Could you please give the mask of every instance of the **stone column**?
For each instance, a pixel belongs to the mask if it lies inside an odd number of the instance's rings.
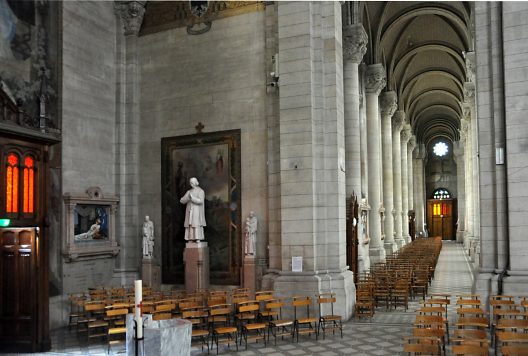
[[[413,134],[408,142],[407,151],[407,161],[408,167],[407,171],[408,187],[408,208],[407,217],[410,211],[414,210],[414,181],[413,158],[413,151],[416,145],[416,138]],[[411,240],[415,240],[415,236],[410,236]],[[407,226],[408,224],[408,217],[407,219]]]
[[[361,161],[360,152],[361,148],[360,137],[360,97],[358,64],[361,62],[367,48],[368,37],[361,23],[352,25],[344,26],[343,30],[344,88],[344,106],[345,128],[345,150],[346,182],[346,193],[348,198],[354,192],[361,200]]]
[[[473,81],[468,82],[464,83],[464,105],[469,108],[469,125],[471,145],[466,153],[471,154],[471,168],[472,192],[472,204],[473,232],[473,240],[471,246],[472,251],[470,251],[472,262],[480,252],[480,211],[479,182],[479,167],[478,144],[478,133],[475,96],[475,85]],[[466,53],[466,64],[467,72],[472,72],[475,63],[474,52]],[[468,78],[472,80],[473,73]]]
[[[139,70],[137,45],[139,32],[143,19],[145,1],[125,1],[114,3],[115,14],[122,22],[124,37],[118,36],[117,43],[118,52],[117,69],[117,87],[116,91],[119,95],[116,111],[117,135],[116,154],[118,158],[117,167],[119,167],[116,179],[120,200],[116,229],[122,250],[127,252],[118,255],[116,259],[115,277],[119,285],[132,283],[136,279],[142,256],[138,206],[139,182]],[[153,264],[159,259],[154,250]],[[156,241],[155,245],[161,246],[160,241]],[[157,222],[161,227],[161,220]]]
[[[424,236],[425,212],[425,183],[424,160],[426,156],[426,149],[424,144],[418,144],[414,151],[413,158],[413,162],[414,177],[413,181],[414,189],[414,204],[416,216],[416,232],[417,236]]]
[[[368,140],[367,144],[368,150],[368,173],[369,177],[368,188],[368,201],[371,208],[369,220],[370,246],[369,250],[370,254],[371,265],[385,260],[385,250],[382,244],[381,212],[382,208],[381,193],[381,162],[380,127],[378,99],[380,93],[386,84],[386,74],[385,69],[382,64],[368,65],[367,72],[366,90],[367,128]]]
[[[469,113],[466,109],[465,117],[461,119],[461,135],[465,143],[464,151],[467,152],[464,162],[465,164],[465,193],[466,203],[464,247],[469,254],[470,245],[473,239],[473,191],[472,168],[471,143],[471,134],[470,130]]]
[[[457,167],[457,217],[458,215],[456,238],[457,242],[461,243],[463,242],[465,222],[465,207],[466,203],[465,198],[465,171],[464,169],[465,165],[464,152],[465,138],[461,132],[461,136],[460,140],[453,143],[453,152],[455,159]]]
[[[364,62],[359,67],[360,77],[361,81],[360,86],[360,98],[359,96],[360,104],[360,148],[361,170],[361,198],[368,198],[368,167],[367,128],[366,101],[365,89],[367,66]]]
[[[384,247],[387,255],[391,254],[397,250],[397,246],[394,239],[394,220],[393,215],[394,209],[393,196],[394,180],[393,182],[392,135],[392,117],[397,107],[397,94],[393,91],[381,93],[380,100],[381,119],[382,129],[382,154],[383,182],[383,200],[385,211],[384,229],[385,233]]]
[[[406,242],[402,236],[402,167],[401,144],[401,133],[406,114],[401,110],[397,110],[392,117],[392,133],[393,169],[394,173],[393,182],[394,187],[393,190],[393,196],[394,206],[393,215],[394,219],[395,241],[399,250]]]
[[[408,190],[409,186],[408,181],[408,165],[407,158],[408,160],[407,148],[409,140],[411,137],[411,126],[405,123],[401,132],[401,139],[400,143],[401,147],[401,176],[402,198],[402,209],[401,213],[402,229],[402,237],[408,244],[411,240],[410,239],[408,225],[408,206],[409,208],[408,199]]]
[[[274,281],[274,290],[283,297],[301,294],[311,295],[330,290],[336,293],[337,301],[334,311],[347,319],[353,314],[355,299],[355,288],[352,274],[346,263],[346,205],[343,75],[342,30],[341,4],[337,2],[288,2],[277,2],[278,18],[279,57],[284,58],[293,51],[299,60],[281,62],[280,110],[279,115],[280,134],[279,139],[280,150],[281,250],[281,269],[278,276]],[[292,256],[303,258],[302,271],[292,271]],[[295,26],[291,26],[293,12],[295,16]]]

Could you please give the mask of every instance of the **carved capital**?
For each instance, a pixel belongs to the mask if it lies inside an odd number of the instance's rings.
[[[464,85],[464,101],[469,102],[473,100],[475,95],[475,84],[472,82],[465,82]]]
[[[425,159],[426,155],[426,149],[424,144],[417,144],[416,147],[413,152],[413,158],[422,160]]]
[[[463,158],[464,152],[464,143],[461,139],[460,141],[457,141],[453,142],[453,152],[454,156],[458,159]]]
[[[366,72],[366,85],[365,85],[367,93],[375,93],[377,96],[386,85],[386,73],[385,69],[381,63],[369,65]]]
[[[401,143],[403,144],[407,144],[410,138],[411,138],[412,132],[411,126],[409,124],[405,123],[403,126],[401,133]],[[403,155],[403,152],[402,153]]]
[[[402,130],[405,119],[405,112],[402,110],[396,110],[392,117],[392,128],[393,132],[399,134]]]
[[[468,81],[474,83],[475,81],[475,70],[476,66],[475,61],[475,52],[469,52],[465,53],[465,61],[466,73],[466,77]]]
[[[133,35],[137,36],[142,24],[145,11],[145,5],[146,1],[116,1],[114,4],[114,8],[116,16],[121,19],[124,28],[124,32],[125,36]]]
[[[368,36],[362,25],[363,24],[353,24],[343,28],[343,55],[345,60],[349,60],[355,63],[361,63],[362,59],[365,54],[367,50]]]
[[[469,121],[467,122],[471,121],[471,106],[469,103],[465,102],[463,103],[462,104],[462,119]]]
[[[395,112],[397,108],[397,95],[395,91],[387,91],[389,92],[385,92],[380,95],[380,110],[382,118],[390,119],[393,115]]]
[[[416,137],[415,135],[411,135],[408,142],[408,149],[412,152],[416,146]]]

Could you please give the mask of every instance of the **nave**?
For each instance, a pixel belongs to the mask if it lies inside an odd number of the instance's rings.
[[[403,354],[403,337],[412,334],[412,325],[416,316],[416,310],[421,307],[420,297],[409,302],[409,308],[405,312],[401,307],[396,310],[386,311],[384,306],[378,307],[372,320],[365,319],[359,320],[353,319],[344,323],[342,340],[337,334],[328,336],[323,340],[321,336],[317,341],[315,337],[301,336],[298,343],[280,339],[275,347],[271,341],[265,348],[262,344],[250,343],[247,350],[242,346],[237,353],[234,347],[221,349],[219,354],[244,356],[257,355],[279,356],[316,355],[328,356],[337,355],[392,355]],[[448,313],[450,325],[454,325],[456,314],[455,295],[471,293],[472,276],[467,257],[462,245],[454,242],[444,241],[435,272],[435,276],[429,289],[429,293],[446,293],[452,295]],[[107,355],[106,343],[92,343],[88,345],[84,342],[80,343],[74,331],[68,331],[68,328],[63,328],[51,333],[53,349],[49,352],[36,355]],[[206,353],[197,348],[193,348],[191,355],[201,355]],[[212,349],[210,354],[215,354],[216,350]]]

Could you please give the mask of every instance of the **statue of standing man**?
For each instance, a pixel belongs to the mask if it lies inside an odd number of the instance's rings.
[[[206,226],[204,207],[205,194],[203,190],[198,186],[199,184],[198,180],[193,176],[189,181],[191,187],[179,201],[183,204],[187,204],[184,224],[185,230],[185,240],[194,242],[204,240],[204,234],[203,227]]]
[[[154,237],[154,226],[152,221],[150,221],[148,214],[145,218],[142,229],[143,241],[143,258],[151,259],[153,255]]]
[[[257,218],[254,213],[255,212],[251,211],[245,222],[245,255],[254,255],[255,253],[256,237],[258,222]]]

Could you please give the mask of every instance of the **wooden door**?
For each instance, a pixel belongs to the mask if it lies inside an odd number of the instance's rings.
[[[452,199],[429,199],[427,203],[427,213],[429,236],[441,236],[443,240],[456,240],[455,233],[454,224],[456,220],[455,211],[456,202]]]
[[[357,197],[353,194],[350,199],[347,209],[347,231],[346,237],[347,249],[346,247],[347,255],[347,264],[352,271],[354,275],[354,281],[356,284],[357,280],[359,271],[358,270],[358,242],[359,244],[358,235],[358,225],[359,205],[357,201]]]
[[[38,273],[36,260],[36,228],[0,228],[0,333],[1,343],[6,344],[10,343],[18,349],[32,350],[36,332],[37,304],[36,287]]]

